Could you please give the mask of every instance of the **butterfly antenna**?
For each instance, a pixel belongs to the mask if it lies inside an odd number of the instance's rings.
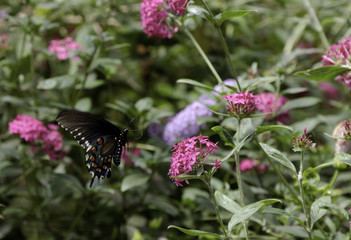
[[[91,188],[93,184],[94,180],[96,176],[97,175],[94,175],[91,180],[90,187]]]

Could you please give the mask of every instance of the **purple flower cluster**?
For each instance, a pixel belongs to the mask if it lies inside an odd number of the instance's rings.
[[[20,137],[31,144],[31,152],[33,153],[39,151],[41,151],[48,154],[51,159],[62,159],[66,153],[62,150],[63,142],[61,134],[57,131],[59,127],[51,123],[46,127],[42,122],[32,117],[26,115],[22,115],[18,114],[12,122],[9,122],[9,132],[15,134],[19,134]]]
[[[258,110],[264,113],[277,113],[285,103],[289,101],[289,99],[285,97],[281,96],[279,96],[276,100],[276,97],[274,93],[261,93],[256,95],[259,100],[259,102],[256,106]],[[276,117],[277,121],[282,122],[280,123],[286,124],[290,119],[290,111],[286,110],[280,114]],[[271,114],[266,114],[267,118],[272,118]]]
[[[255,108],[255,107],[258,103],[258,100],[256,96],[249,92],[240,92],[240,93],[225,95],[227,96],[221,97],[227,100],[227,111],[229,115],[238,117],[242,117],[247,116],[254,112]]]
[[[168,145],[172,145],[177,139],[183,139],[195,135],[199,131],[201,126],[197,122],[197,118],[202,117],[208,116],[212,116],[212,112],[203,104],[198,101],[195,101],[177,114],[171,120],[165,127],[163,134],[163,138]]]
[[[74,61],[75,60],[79,59],[79,57],[74,55],[73,57],[73,51],[76,50],[83,50],[82,46],[75,42],[73,38],[69,37],[66,38],[61,40],[53,40],[51,41],[49,46],[48,49],[51,53],[55,54],[59,60],[66,60],[70,57],[72,57]]]
[[[311,139],[310,140],[311,136],[310,134],[307,138],[306,133],[307,129],[305,126],[304,130],[304,134],[297,138],[293,137],[293,149],[295,152],[298,151],[310,150],[311,149],[314,147],[315,143],[313,143]]]
[[[346,38],[344,42],[340,41],[336,44],[333,45],[328,48],[327,53],[322,58],[323,66],[334,65],[351,65],[351,37],[347,38]],[[351,90],[351,70],[350,72],[349,70],[344,73],[336,78],[336,81],[343,83],[345,86]]]
[[[167,17],[169,16],[170,12],[175,14],[179,16],[185,16],[185,9],[188,3],[188,0],[143,0],[140,11],[142,27],[145,33],[150,37],[154,37],[162,39],[165,38],[172,38],[174,33],[178,32],[178,27],[173,26],[168,20],[167,22]]]
[[[208,137],[200,135],[182,141],[173,147],[172,152],[172,157],[170,160],[171,166],[168,174],[173,182],[178,186],[183,186],[181,183],[185,181],[188,185],[190,183],[185,179],[175,178],[171,176],[177,176],[183,174],[189,174],[196,168],[202,165],[211,165],[217,169],[222,166],[220,165],[221,161],[216,160],[216,163],[207,163],[206,161],[210,153],[214,153],[215,155],[215,150],[220,148],[216,144],[208,140]]]

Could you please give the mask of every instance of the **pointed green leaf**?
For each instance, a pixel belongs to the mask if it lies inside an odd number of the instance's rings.
[[[295,75],[303,77],[309,80],[318,81],[329,81],[342,74],[346,71],[351,69],[347,67],[335,66],[323,66],[325,67],[321,67],[313,69],[308,69],[310,70],[296,72]]]
[[[187,229],[179,227],[174,225],[169,225],[167,229],[169,229],[173,228],[177,229],[186,234],[192,236],[209,236],[207,237],[214,236],[220,238],[221,236],[221,235],[214,233],[208,232],[197,230]]]
[[[325,207],[332,202],[330,196],[324,196],[314,201],[311,207],[310,214],[311,222],[311,226],[313,226],[316,221],[317,221],[324,216],[327,212],[328,211],[322,208]]]
[[[320,102],[321,101],[319,98],[313,97],[304,97],[300,98],[291,100],[284,104],[280,110],[279,109],[279,113],[281,113],[284,111],[299,108],[303,108],[312,106]]]
[[[197,81],[190,79],[179,79],[178,78],[177,83],[183,83],[196,86],[208,89],[213,90],[213,87],[211,87]]]
[[[301,219],[281,209],[270,207],[268,207],[261,212],[263,213],[268,213],[272,214],[283,215],[291,218],[294,219],[299,222],[302,226],[304,225],[304,221]]]
[[[290,169],[297,175],[296,169],[295,167],[290,160],[278,150],[264,143],[259,143],[262,148],[267,155],[271,158],[277,161],[283,165]]]
[[[195,5],[190,5],[187,7],[187,11],[192,14],[198,16],[202,17],[203,18],[207,18],[209,15],[208,11],[205,9],[199,6]]]
[[[293,128],[289,126],[281,125],[268,125],[266,126],[258,126],[256,132],[258,134],[260,134],[267,131],[285,130],[293,131]]]
[[[146,184],[149,179],[149,175],[137,173],[138,174],[132,174],[125,177],[122,182],[121,187],[121,191],[124,192],[135,187],[141,186]]]
[[[336,156],[339,160],[348,165],[351,166],[351,155],[347,153],[345,153],[339,152],[341,153],[337,153]]]
[[[225,209],[232,213],[235,213],[242,209],[241,208],[239,204],[238,204],[234,201],[220,192],[218,191],[215,192],[215,197],[218,204]]]
[[[244,16],[249,13],[255,11],[247,10],[237,10],[233,11],[226,11],[222,13],[215,16],[215,19],[218,25],[221,25],[224,21],[229,19],[231,18]]]
[[[277,202],[281,202],[281,200],[277,199],[266,199],[249,205],[247,205],[235,213],[233,215],[231,219],[228,224],[228,231],[230,232],[238,223],[246,221],[248,219],[254,214],[258,211],[264,208],[269,204],[275,203]]]
[[[220,137],[224,142],[226,146],[230,146],[235,147],[235,146],[232,139],[231,135],[223,128],[220,126],[214,126],[216,127],[212,127],[211,130],[218,134]]]

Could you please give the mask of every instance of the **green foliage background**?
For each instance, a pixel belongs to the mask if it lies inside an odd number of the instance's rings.
[[[182,188],[178,188],[169,180],[168,173],[171,146],[166,145],[160,138],[149,138],[147,128],[151,122],[166,123],[167,117],[175,114],[198,98],[206,90],[190,85],[175,82],[179,79],[192,79],[212,87],[218,83],[184,32],[180,31],[171,39],[161,40],[147,37],[140,27],[140,1],[122,0],[15,0],[2,0],[0,8],[8,13],[7,19],[0,19],[0,33],[9,35],[9,47],[0,51],[0,239],[162,239],[194,239],[174,229],[166,230],[169,225],[218,233],[219,228],[208,192],[200,181],[194,181]],[[307,126],[318,146],[310,155],[308,162],[310,168],[334,159],[333,141],[322,133],[330,134],[338,122],[350,117],[350,91],[330,78],[330,83],[341,91],[338,100],[330,101],[318,88],[318,82],[306,80],[293,74],[298,71],[321,66],[321,57],[328,47],[321,37],[318,27],[301,0],[270,1],[230,0],[215,0],[207,2],[214,13],[242,9],[255,11],[245,16],[228,20],[221,26],[232,60],[241,79],[247,79],[251,69],[257,68],[260,85],[253,90],[257,92],[277,90],[276,78],[282,80],[281,90],[290,100],[309,95],[320,100],[307,108],[296,106],[291,110],[293,133],[278,131],[260,136],[267,142],[277,146],[293,160],[299,159],[291,150],[291,138]],[[117,168],[113,166],[112,177],[96,183],[93,188],[87,188],[91,177],[84,164],[84,151],[70,136],[64,132],[64,148],[69,154],[61,161],[54,161],[41,154],[30,154],[29,146],[8,131],[8,124],[18,114],[27,114],[49,123],[54,123],[58,111],[68,108],[74,108],[103,116],[122,128],[137,130],[130,133],[130,148],[141,148],[141,156],[133,156],[134,167],[123,163]],[[321,23],[330,45],[351,35],[351,6],[349,0],[311,1]],[[218,37],[212,24],[197,16],[186,16],[187,25],[223,79],[233,78],[227,63]],[[325,168],[317,174],[315,169],[311,168],[308,186],[309,195],[320,195],[325,189],[341,208],[350,208],[349,169],[341,169],[333,190],[327,187],[335,168]],[[274,171],[269,171],[263,175],[243,174],[247,198],[251,203],[265,197],[288,198]],[[259,236],[275,232],[270,239],[295,239],[304,237],[291,219],[282,217],[278,219],[263,214],[255,218],[250,230]],[[64,38],[71,35],[84,49],[79,61],[58,61],[47,49],[51,40]],[[238,200],[233,163],[223,165],[213,182],[214,188],[224,192],[234,200]],[[348,239],[348,222],[341,214],[332,213],[320,224],[340,239]],[[212,126],[221,125],[231,130],[235,129],[219,117],[207,120],[207,128],[200,132],[219,142],[219,136],[210,131]],[[240,152],[243,158],[265,158],[264,153],[251,142]],[[231,150],[220,143],[219,159]],[[285,202],[281,206],[294,212],[298,206]],[[311,44],[308,50],[300,48],[299,43]],[[225,220],[230,216],[223,213]]]

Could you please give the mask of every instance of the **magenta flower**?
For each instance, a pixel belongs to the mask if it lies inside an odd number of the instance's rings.
[[[48,154],[51,159],[62,159],[66,153],[62,149],[63,144],[62,135],[57,131],[59,127],[51,123],[46,127],[42,122],[36,119],[29,116],[23,115],[17,115],[13,121],[9,123],[9,132],[15,134],[19,134],[19,137],[32,144],[30,149],[32,153],[36,152],[41,151]]]
[[[323,66],[334,65],[340,66],[341,65],[351,65],[351,37],[347,38],[346,38],[344,42],[339,41],[338,44],[335,44],[329,47],[326,54],[322,57]],[[349,70],[344,73],[336,78],[336,82],[337,81],[344,84],[345,86],[351,90],[351,73]]]
[[[185,179],[175,178],[171,176],[177,176],[183,174],[190,174],[194,170],[199,167],[205,165],[210,165],[214,166],[217,170],[220,166],[221,161],[216,160],[215,164],[206,162],[207,159],[210,153],[214,153],[215,155],[215,150],[220,148],[216,144],[208,140],[208,137],[200,135],[182,141],[173,147],[172,152],[172,157],[170,160],[171,164],[170,169],[168,174],[173,182],[178,186],[183,186],[181,183],[185,181],[188,185],[190,183]]]
[[[274,116],[276,114],[285,103],[289,101],[289,99],[285,97],[281,96],[279,96],[277,100],[274,93],[261,93],[256,95],[259,100],[259,102],[256,106],[258,110],[264,113],[273,113]],[[287,110],[276,116],[276,120],[284,124],[286,124],[290,119],[290,111]],[[266,114],[267,118],[272,118],[272,114]]]
[[[254,161],[250,159],[245,159],[241,161],[240,164],[240,171],[244,172],[249,171],[256,167],[257,167],[258,164]]]
[[[312,149],[315,145],[310,138],[311,138],[311,136],[310,134],[307,138],[306,135],[307,128],[305,126],[304,130],[304,134],[297,138],[293,137],[293,149],[296,153],[296,151],[301,151],[308,150]]]
[[[256,96],[249,92],[239,92],[241,93],[231,94],[227,95],[221,98],[225,98],[227,101],[227,110],[229,115],[241,118],[250,115],[255,110],[255,106],[258,104],[258,100]]]
[[[187,6],[188,2],[188,0],[168,0],[170,11],[173,12],[179,16],[184,16],[186,14],[185,10]]]
[[[167,11],[169,7],[168,6],[166,0],[143,0],[140,11],[142,27],[145,33],[150,37],[154,37],[162,39],[165,38],[172,38],[174,33],[178,31],[178,27],[169,26],[166,21],[166,19],[169,13]]]
[[[66,38],[61,40],[53,40],[51,41],[49,46],[48,49],[51,53],[55,54],[58,59],[62,61],[72,57],[73,60],[75,60],[79,57],[75,55],[74,56],[74,51],[79,50],[83,50],[82,46],[75,42],[73,38],[69,37]]]
[[[319,82],[318,84],[318,88],[323,92],[324,92],[328,99],[337,99],[339,95],[338,89],[336,88],[328,82]]]

